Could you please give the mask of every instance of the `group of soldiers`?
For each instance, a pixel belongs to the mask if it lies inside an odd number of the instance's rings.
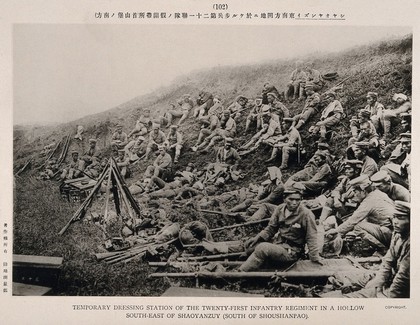
[[[233,213],[246,212],[243,221],[270,219],[268,226],[256,236],[243,242],[249,257],[238,270],[244,272],[258,269],[266,264],[285,264],[305,257],[307,251],[310,260],[322,266],[325,257],[340,255],[344,243],[357,239],[364,241],[384,259],[381,268],[374,280],[366,284],[366,288],[348,296],[372,296],[405,297],[409,295],[409,256],[410,210],[411,102],[405,94],[398,93],[393,96],[395,109],[387,108],[378,101],[379,94],[369,91],[366,95],[366,106],[350,119],[349,125],[345,125],[345,114],[338,94],[339,88],[333,89],[321,95],[319,91],[326,85],[322,75],[309,64],[298,63],[285,90],[281,93],[269,82],[264,84],[260,95],[252,100],[241,95],[225,106],[220,98],[207,91],[201,91],[195,101],[186,93],[161,116],[152,120],[149,110],[144,110],[138,118],[132,131],[127,135],[119,124],[110,138],[110,146],[123,176],[128,177],[130,166],[142,160],[148,161],[153,153],[158,153],[152,164],[148,165],[142,177],[134,180],[130,187],[131,194],[143,193],[154,199],[195,200],[204,208],[209,201],[228,202],[232,196],[241,197],[229,211]],[[262,146],[272,147],[271,155],[266,161],[268,168],[268,179],[261,185],[244,189],[239,196],[233,191],[214,196],[216,192],[227,184],[233,185],[242,177],[241,162],[245,156],[258,150]],[[72,152],[72,160],[61,173],[61,179],[77,178],[84,174],[94,178],[98,176],[106,161],[99,153],[96,139],[90,139],[88,150],[79,157],[79,152]],[[182,126],[187,119],[192,119],[201,126],[196,141],[190,148],[194,153],[208,153],[216,146],[216,159],[200,171],[191,161],[183,171],[175,168],[185,147]],[[292,163],[299,163],[303,146],[312,144],[301,138],[300,131],[305,127],[313,140],[317,139],[316,151],[303,168],[284,180],[283,172],[290,169]],[[341,122],[344,129],[339,132],[351,134],[345,156],[341,159],[330,149],[333,143],[332,130]],[[254,132],[247,142],[239,143],[237,125],[244,122],[243,135]],[[286,104],[295,100],[302,109],[292,116]],[[396,138],[396,129],[402,131]],[[316,115],[320,116],[318,121],[313,120]]]

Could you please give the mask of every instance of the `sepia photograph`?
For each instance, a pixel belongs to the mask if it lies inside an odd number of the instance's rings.
[[[410,225],[413,28],[393,26],[340,26],[218,25],[56,24],[14,23],[12,30],[13,103],[13,296],[234,297],[283,298],[410,298]]]

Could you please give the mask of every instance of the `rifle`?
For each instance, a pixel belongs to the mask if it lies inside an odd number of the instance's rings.
[[[220,231],[221,230],[235,228],[244,226],[253,225],[265,222],[270,220],[270,218],[266,218],[259,220],[246,222],[241,224],[236,224],[222,227],[210,229],[210,232]]]
[[[231,217],[238,217],[238,216],[243,218],[244,214],[242,212],[242,214],[238,212],[234,213],[235,212],[228,212],[218,211],[202,209],[197,209],[198,212],[200,212],[212,214],[221,215]]]

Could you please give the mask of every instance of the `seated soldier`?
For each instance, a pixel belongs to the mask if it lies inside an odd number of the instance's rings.
[[[122,132],[123,127],[122,126],[118,124],[116,127],[116,131],[113,134],[111,138],[111,147],[117,150],[123,149],[127,144],[128,142],[128,137],[126,133],[124,132]]]
[[[267,97],[268,93],[274,93],[275,97],[280,98],[280,94],[274,85],[273,85],[269,82],[265,82],[263,86],[263,89],[261,93],[262,100],[262,104],[264,105],[269,104],[268,99]]]
[[[309,121],[309,120],[318,110],[319,105],[321,101],[321,97],[318,93],[314,91],[314,84],[309,82],[305,85],[305,89],[307,96],[302,112],[298,114],[293,117],[295,123],[297,123],[295,127],[299,129]]]
[[[151,178],[151,176],[156,176],[161,178],[165,180],[171,175],[172,171],[172,159],[168,152],[166,150],[166,146],[162,145],[158,147],[159,153],[153,164],[154,165],[149,165],[146,169],[144,176],[147,180]]]
[[[276,94],[272,92],[271,92],[267,94],[268,105],[271,107],[271,111],[278,115],[280,120],[280,124],[284,117],[289,117],[290,115],[289,111],[285,105],[281,102]]]
[[[274,143],[271,157],[265,162],[273,162],[276,158],[279,151],[281,151],[282,155],[282,162],[279,169],[287,169],[289,161],[290,154],[297,153],[298,148],[302,143],[301,138],[299,132],[293,125],[293,118],[283,118],[282,127],[283,131],[283,135],[279,137],[276,143]]]
[[[245,133],[247,133],[252,123],[256,123],[256,130],[260,130],[262,126],[261,123],[261,116],[262,102],[262,98],[263,97],[259,96],[254,100],[256,101],[252,104],[250,112],[246,120]]]
[[[348,145],[350,146],[356,142],[366,142],[369,144],[368,151],[368,155],[377,161],[379,161],[380,157],[379,139],[374,126],[370,118],[370,112],[365,110],[361,110],[358,114],[358,119],[351,119],[350,125],[352,136],[349,140]]]
[[[130,161],[128,156],[125,150],[124,149],[120,149],[119,151],[118,149],[118,155],[116,159],[117,166],[119,167],[121,174],[124,177],[122,178],[126,178],[128,175],[129,170],[128,169],[129,164],[130,166]]]
[[[164,144],[167,140],[165,135],[160,129],[160,125],[158,124],[153,124],[152,129],[152,131],[149,136],[149,141],[146,150],[145,157],[146,161],[149,157],[151,152],[154,151],[158,150],[158,146],[163,146]]]
[[[58,164],[56,159],[54,158],[50,158],[45,164],[42,171],[37,179],[44,180],[52,179],[59,170],[59,164]]]
[[[280,125],[280,120],[277,114],[273,113],[271,107],[268,105],[263,105],[261,113],[262,129],[253,136],[250,141],[239,148],[242,152],[241,151],[240,155],[244,155],[256,150],[262,142],[268,141],[271,138],[275,138],[282,134],[281,123]]]
[[[325,107],[321,113],[320,121],[315,124],[315,126],[310,126],[309,132],[315,134],[320,134],[320,139],[325,142],[327,130],[334,126],[340,121],[343,116],[344,112],[341,103],[337,100],[337,96],[335,92],[330,92],[326,94],[329,104]]]
[[[299,98],[304,98],[303,91],[305,90],[301,86],[302,83],[305,83],[306,79],[306,73],[302,68],[302,63],[300,62],[296,62],[296,68],[291,74],[289,83],[287,85],[285,92],[285,100],[288,101],[293,102],[293,100],[297,100]]]
[[[214,146],[217,141],[220,141],[226,138],[231,138],[235,137],[236,133],[236,123],[234,119],[230,115],[229,111],[224,111],[222,117],[220,121],[220,128],[216,128],[197,148],[197,150],[201,150],[203,152],[207,152]]]
[[[124,149],[126,152],[130,161],[131,163],[140,159],[145,155],[146,149],[145,140],[144,136],[139,135],[137,139],[131,141],[126,145]]]
[[[380,268],[376,273],[375,277],[367,283],[363,289],[343,295],[348,298],[410,298],[410,203],[399,201],[395,201],[395,210],[392,221],[394,230],[389,248],[382,260]]]
[[[410,202],[410,192],[404,187],[398,184],[394,184],[391,178],[387,172],[383,170],[381,170],[370,177],[371,180],[374,186],[378,189],[386,194],[394,201],[399,201]]]
[[[367,104],[364,109],[370,112],[370,118],[377,132],[382,132],[383,128],[383,113],[385,109],[383,105],[377,101],[378,97],[378,94],[374,92],[368,92],[366,97],[367,101]]]
[[[148,132],[148,131],[147,127],[142,118],[143,115],[140,115],[136,121],[135,127],[133,129],[128,135],[127,137],[129,138],[139,136],[143,136],[147,134]],[[132,117],[135,118],[135,117],[134,113]]]
[[[405,157],[401,164],[389,163],[381,167],[381,169],[387,172],[390,176],[393,182],[401,185],[406,188],[410,188],[411,168],[411,133],[402,133],[399,141],[401,144],[401,150],[405,153]]]
[[[302,197],[301,191],[293,186],[289,186],[284,191],[284,203],[278,206],[272,215],[267,227],[256,236],[248,240],[245,245],[248,251],[254,250],[245,262],[240,266],[239,271],[245,272],[258,270],[265,263],[269,262],[284,266],[285,263],[292,263],[303,257],[305,252],[305,245],[307,245],[311,261],[322,264],[317,247],[317,234],[315,220],[315,215],[301,203]],[[274,238],[274,243],[268,242]]]
[[[322,89],[325,83],[320,72],[317,70],[313,69],[313,63],[307,63],[305,68],[304,70],[306,74],[306,77],[305,82],[300,84],[301,88],[302,90],[303,88],[303,94],[306,95],[305,88],[306,84],[308,83],[312,83],[313,85],[313,89],[316,93],[317,92]]]
[[[231,105],[227,107],[227,109],[230,113],[230,115],[236,122],[242,116],[242,112],[246,109],[246,103],[247,105],[248,100],[247,98],[241,95],[239,95]]]
[[[197,100],[197,105],[198,105],[194,110],[194,117],[199,117],[199,118],[207,114],[208,110],[213,106],[213,95],[209,92],[204,91],[200,91],[199,96]]]
[[[102,158],[99,154],[96,159],[93,160],[91,164],[87,166],[84,172],[86,175],[92,178],[98,178],[101,174],[106,166],[108,161],[107,160],[106,158]]]
[[[168,125],[171,125],[174,117],[180,117],[180,119],[178,123],[178,125],[182,124],[188,117],[194,105],[193,101],[189,95],[184,95],[178,102],[178,106],[180,106],[180,110],[176,110],[174,105],[172,103],[173,107],[173,108],[166,113],[167,115],[168,121]]]
[[[98,140],[94,139],[89,139],[89,148],[82,156],[79,160],[78,170],[75,171],[74,177],[76,178],[80,177],[81,173],[85,170],[85,168],[94,162],[95,162],[96,164],[99,153],[96,145]]]
[[[353,196],[352,200],[359,204],[357,208],[350,217],[336,228],[328,230],[325,234],[326,237],[333,236],[337,234],[342,237],[352,231],[355,235],[360,237],[372,247],[382,254],[386,251],[389,246],[392,232],[392,227],[391,218],[394,212],[394,202],[384,193],[373,187],[368,175],[362,175],[354,179],[349,182],[353,190]]]
[[[216,96],[214,99],[214,105],[209,109],[208,114],[209,115],[199,118],[200,123],[202,123],[200,131],[196,143],[192,148],[193,152],[197,151],[198,146],[203,142],[204,138],[209,136],[215,129],[220,128],[220,119],[223,113],[223,107],[219,99]]]
[[[79,163],[79,153],[75,150],[74,149],[71,153],[72,159],[70,162],[63,170],[60,177],[61,180],[70,179],[76,178],[75,177],[75,172],[77,171]]]
[[[225,138],[224,146],[218,149],[216,153],[216,163],[210,163],[207,167],[206,177],[205,184],[214,183],[220,186],[224,185],[228,181],[232,179],[235,180],[238,174],[237,167],[240,160],[240,157],[236,149],[232,147],[233,142],[233,138]]]
[[[394,94],[392,100],[399,106],[395,109],[388,110],[384,110],[383,115],[384,140],[391,140],[391,129],[392,125],[395,125],[399,123],[401,114],[404,113],[410,112],[412,105],[409,99],[406,95],[400,93],[398,94]]]
[[[166,145],[169,151],[173,149],[174,149],[175,152],[174,163],[178,162],[182,147],[183,147],[183,139],[182,134],[178,131],[178,127],[174,125],[172,125],[168,134],[167,137]]]
[[[371,176],[378,171],[378,166],[374,159],[368,155],[369,151],[369,142],[356,142],[347,149],[347,158],[350,159],[354,158],[363,162],[361,173],[366,175],[370,177]]]

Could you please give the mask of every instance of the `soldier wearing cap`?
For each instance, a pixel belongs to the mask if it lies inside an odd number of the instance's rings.
[[[384,193],[379,190],[374,188],[367,175],[362,175],[350,181],[350,184],[353,190],[353,196],[352,200],[360,204],[349,218],[336,228],[326,232],[326,236],[338,234],[342,237],[351,231],[382,253],[389,247],[392,231],[392,226],[391,219],[395,209],[393,201]]]
[[[85,170],[85,168],[94,162],[96,162],[98,158],[99,154],[96,144],[97,144],[97,140],[95,139],[89,139],[89,148],[82,156],[79,160],[78,170],[75,171],[74,177],[76,178],[80,176],[81,172]]]
[[[410,192],[404,187],[398,184],[394,184],[391,178],[387,172],[383,170],[381,170],[370,177],[371,180],[374,186],[381,191],[388,195],[394,201],[398,200],[399,201],[410,202]]]
[[[146,150],[145,137],[140,135],[135,140],[131,140],[125,147],[124,149],[126,152],[129,158],[130,162],[133,162],[137,160],[145,154]]]
[[[172,125],[169,132],[167,136],[167,140],[166,144],[169,150],[175,149],[175,153],[174,162],[177,163],[179,159],[182,147],[183,147],[183,137],[180,131],[179,132],[177,126]]]
[[[279,92],[273,84],[269,82],[265,82],[261,93],[262,100],[262,104],[264,105],[268,104],[267,94],[269,93],[273,93],[278,98],[280,97],[280,93]]]
[[[229,111],[224,111],[220,123],[220,127],[215,129],[195,150],[202,150],[203,152],[207,152],[214,146],[216,142],[228,137],[235,137],[236,133],[236,122],[231,116]]]
[[[193,103],[191,99],[188,95],[184,95],[178,102],[179,109],[178,111],[173,104],[173,108],[166,112],[167,120],[167,125],[171,125],[173,121],[173,118],[177,118],[180,117],[180,119],[177,125],[181,125],[188,117],[190,113],[193,106]]]
[[[165,180],[169,177],[172,172],[172,159],[168,152],[166,151],[166,147],[163,145],[159,145],[158,148],[159,154],[152,165],[149,165],[146,169],[144,176],[144,178],[149,179],[152,177],[150,176],[156,176],[161,178]]]
[[[367,104],[364,109],[365,110],[370,112],[370,118],[377,132],[381,131],[383,128],[383,113],[385,109],[383,105],[377,101],[379,95],[375,92],[368,92],[366,96]]]
[[[123,129],[122,125],[118,124],[116,127],[116,130],[113,134],[111,138],[111,147],[117,150],[122,149],[127,145],[128,141],[128,137],[126,133],[121,130]]]
[[[361,174],[366,174],[364,175],[370,176],[377,172],[378,168],[377,164],[374,159],[371,158],[368,154],[369,147],[369,143],[367,142],[356,142],[351,146],[349,147],[348,152],[348,156],[351,156],[351,151],[352,151],[355,158],[356,159],[361,160],[363,163]]]
[[[286,186],[283,194],[284,198],[284,203],[278,206],[272,215],[267,227],[256,236],[248,240],[245,244],[249,252],[253,249],[255,250],[240,267],[239,271],[252,271],[257,270],[265,263],[269,262],[279,264],[291,263],[304,256],[305,244],[308,247],[310,260],[317,263],[322,264],[318,251],[317,244],[317,234],[314,214],[301,203],[302,197],[302,189],[297,186]],[[272,239],[274,243],[269,243]]]
[[[64,168],[61,174],[60,179],[62,180],[67,179],[71,179],[75,178],[75,172],[77,171],[79,163],[79,155],[78,151],[74,150],[71,153],[72,159],[66,168]]]
[[[386,254],[383,258],[380,268],[375,277],[367,283],[364,289],[344,295],[344,297],[351,298],[410,298],[410,203],[401,201],[395,201],[395,210],[392,221],[394,230],[389,248]]]
[[[320,95],[314,91],[314,83],[308,82],[305,87],[305,89],[307,96],[303,109],[301,113],[294,116],[293,118],[296,124],[296,129],[300,129],[303,125],[307,123],[312,116],[317,112],[321,99]]]
[[[306,73],[302,68],[302,63],[300,62],[296,62],[296,66],[295,70],[293,70],[290,76],[290,80],[288,83],[284,92],[284,96],[286,101],[294,102],[293,101],[293,100],[297,100],[298,98],[302,98],[303,100],[304,96],[303,94],[304,88],[300,85],[305,83],[307,77]]]
[[[275,160],[279,151],[281,151],[282,155],[282,162],[279,169],[287,169],[288,167],[290,154],[296,154],[299,147],[302,143],[301,137],[299,132],[293,125],[293,118],[283,118],[282,126],[284,135],[280,136],[276,142],[273,146],[271,157],[265,162],[271,162]]]
[[[148,133],[148,130],[146,125],[142,119],[143,115],[142,115],[137,118],[135,126],[133,129],[127,136],[130,140],[131,137],[139,136],[143,136]],[[135,118],[135,115],[132,116]]]
[[[397,124],[400,119],[400,114],[410,112],[412,107],[411,103],[406,95],[399,93],[400,94],[394,94],[392,100],[399,106],[395,109],[387,110],[384,111],[383,116],[384,138],[386,140],[391,140],[391,131],[392,125]]]
[[[256,130],[260,130],[262,126],[261,124],[262,96],[257,96],[253,104],[252,105],[250,112],[246,120],[245,133],[248,132],[249,129],[251,125],[251,123],[256,122]]]
[[[326,95],[327,101],[330,103],[326,106],[321,113],[320,121],[315,124],[315,126],[310,126],[309,132],[316,134],[319,132],[322,140],[326,139],[327,128],[328,129],[336,125],[341,119],[344,113],[343,108],[340,102],[337,98],[336,92],[328,92]]]
[[[328,155],[323,151],[317,151],[312,158],[305,167],[305,168],[290,176],[288,180],[285,184],[285,187],[292,182],[297,182],[303,185],[306,194],[307,193],[317,194],[322,191],[328,183],[331,178],[332,173],[331,168],[328,163]]]
[[[390,175],[393,182],[401,185],[406,188],[410,188],[411,174],[411,133],[402,133],[399,140],[401,147],[402,152],[405,154],[405,157],[401,164],[391,163],[384,165],[380,169],[385,171]]]
[[[120,168],[121,176],[122,174],[123,178],[126,178],[128,173],[128,167],[130,163],[130,161],[125,149],[121,149],[119,150],[118,151],[118,155],[116,159],[117,166]]]
[[[281,127],[280,120],[277,114],[273,113],[271,107],[268,105],[263,105],[261,111],[261,119],[262,129],[258,132],[251,138],[249,142],[240,147],[240,150],[248,150],[239,154],[243,155],[247,154],[257,149],[262,141],[266,141],[271,138],[276,136],[281,135],[282,132]]]
[[[249,100],[245,97],[241,95],[239,96],[237,96],[237,97],[233,103],[229,106],[228,105],[227,109],[230,113],[230,115],[236,122],[242,115],[242,110],[243,112],[246,108],[246,105],[248,101]]]
[[[209,92],[203,90],[199,92],[199,96],[197,100],[197,105],[198,105],[194,110],[194,117],[201,117],[207,114],[208,110],[213,106],[213,96],[214,95]]]
[[[158,124],[153,124],[152,129],[152,131],[149,136],[149,141],[146,150],[145,159],[147,160],[149,157],[151,152],[154,151],[158,150],[158,146],[163,146],[164,144],[167,140],[165,135],[160,129],[160,125]]]
[[[271,92],[270,92],[268,93],[267,94],[267,98],[268,104],[271,108],[271,110],[279,116],[281,123],[281,120],[285,117],[289,117],[290,115],[289,111],[285,105],[281,102],[275,93]]]
[[[356,121],[352,120],[350,124],[351,132],[353,137],[349,139],[348,145],[350,146],[356,142],[369,142],[368,153],[369,155],[377,160],[380,158],[379,139],[374,126],[370,118],[370,112],[366,110],[361,110],[358,114],[358,120]]]
[[[305,89],[305,84],[311,82],[314,86],[314,91],[318,91],[321,90],[325,83],[320,72],[318,70],[314,69],[313,68],[313,64],[311,63],[307,63],[304,70],[306,74],[306,76],[305,83],[300,85]]]
[[[233,165],[237,165],[240,160],[240,157],[238,153],[235,148],[232,147],[233,142],[233,138],[226,138],[225,140],[224,147],[218,149],[218,150],[216,154],[216,162],[219,163]]]

